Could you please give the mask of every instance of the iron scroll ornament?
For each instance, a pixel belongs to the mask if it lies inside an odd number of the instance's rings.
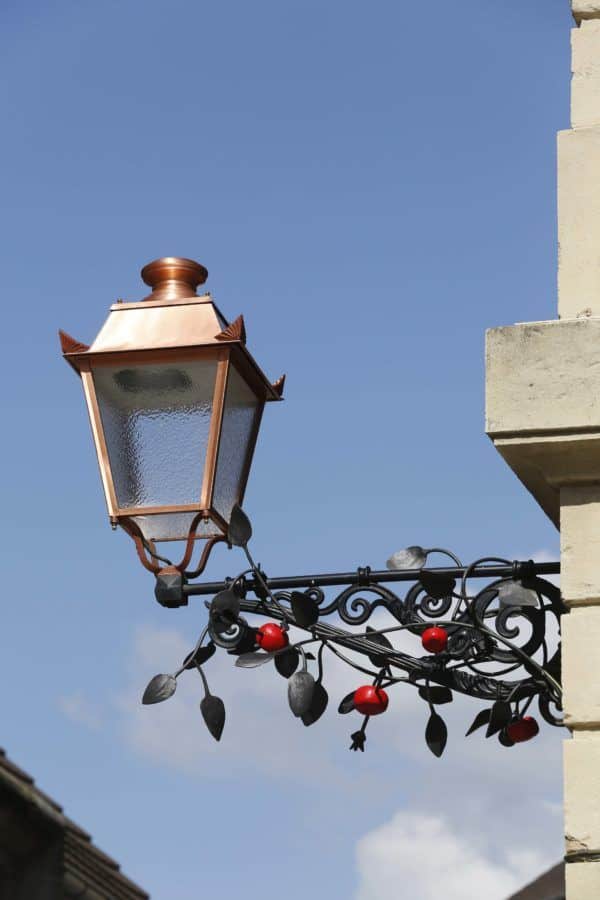
[[[539,725],[527,712],[535,702],[544,721],[561,727],[560,618],[566,611],[557,587],[539,575],[559,572],[558,563],[513,562],[491,556],[465,567],[450,550],[410,547],[391,556],[385,573],[363,568],[354,573],[269,579],[253,559],[248,546],[252,532],[250,521],[240,507],[234,507],[229,528],[228,543],[243,548],[249,567],[236,577],[217,584],[188,584],[185,576],[168,566],[157,574],[156,597],[164,607],[187,605],[189,595],[211,595],[207,622],[197,642],[173,675],[155,675],[142,697],[145,704],[164,701],[175,693],[178,678],[188,669],[198,670],[205,691],[200,709],[211,735],[219,741],[225,724],[224,702],[210,692],[204,666],[218,650],[236,657],[237,667],[250,668],[273,663],[277,673],[287,679],[290,710],[308,726],[320,719],[329,703],[324,681],[325,657],[332,653],[370,680],[340,701],[339,714],[357,711],[364,715],[359,729],[352,734],[350,749],[364,751],[368,721],[387,708],[389,691],[402,683],[416,690],[430,709],[425,741],[435,756],[442,756],[448,731],[436,707],[451,701],[456,692],[484,701],[489,705],[479,711],[466,735],[486,726],[486,737],[496,736],[507,747],[536,735]],[[426,652],[414,656],[394,646],[394,638],[405,632],[420,640]],[[437,552],[452,558],[453,567],[426,568],[427,558]],[[402,598],[382,582],[413,582]],[[376,629],[367,624],[375,613],[386,613],[390,623]],[[290,643],[289,626],[306,631],[306,638]],[[265,617],[269,622],[255,628],[242,613]],[[334,598],[328,599],[323,587],[346,585]],[[485,587],[474,594],[469,592],[470,582],[485,578]]]

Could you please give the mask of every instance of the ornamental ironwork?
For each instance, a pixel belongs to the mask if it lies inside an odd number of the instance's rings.
[[[287,679],[290,711],[307,727],[319,721],[329,704],[325,672],[328,656],[334,655],[365,677],[349,695],[336,699],[338,714],[360,714],[360,724],[350,735],[350,749],[364,751],[370,720],[387,711],[391,693],[401,688],[415,690],[429,709],[424,739],[433,754],[441,757],[447,742],[447,727],[438,709],[460,693],[484,702],[466,735],[482,728],[507,748],[535,737],[540,728],[531,711],[535,704],[543,721],[553,726],[561,726],[560,618],[566,611],[558,587],[541,576],[559,574],[559,564],[486,557],[465,566],[450,550],[413,546],[391,555],[385,571],[374,571],[367,567],[348,573],[269,578],[250,553],[251,522],[239,506],[233,507],[227,537],[229,544],[243,549],[248,565],[240,574],[221,583],[192,584],[197,572],[185,572],[157,554],[150,543],[144,548],[162,567],[158,572],[155,592],[158,602],[167,607],[187,605],[190,596],[207,596],[207,621],[195,645],[173,674],[157,674],[146,687],[142,700],[146,705],[166,700],[174,694],[179,678],[190,669],[199,672],[205,694],[199,707],[210,734],[219,741],[227,714],[222,700],[211,692],[205,668],[216,651],[234,656],[236,666],[248,669],[271,664],[277,675]],[[404,631],[415,639],[415,655],[398,648],[394,642]],[[453,564],[445,567],[427,565],[436,554],[444,556]],[[298,640],[290,641],[290,625],[307,633]],[[244,614],[265,617],[264,625],[250,624]],[[390,588],[390,584],[407,584],[403,597]],[[387,616],[376,616],[377,628],[368,623],[377,612]]]

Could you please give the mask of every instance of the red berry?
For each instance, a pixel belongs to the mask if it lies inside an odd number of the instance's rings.
[[[518,743],[530,740],[538,734],[539,728],[537,721],[532,717],[526,716],[510,723],[506,728],[506,734],[514,743]]]
[[[373,685],[365,685],[358,688],[354,694],[354,706],[357,711],[363,714],[372,716],[383,713],[387,708],[389,701],[388,695],[384,690]]]
[[[426,629],[422,634],[421,639],[423,648],[431,653],[437,654],[442,652],[446,649],[448,640],[448,634],[445,629],[437,626],[433,626]]]
[[[275,623],[266,623],[259,628],[256,635],[256,642],[258,646],[267,652],[274,652],[282,649],[288,645],[289,641],[287,633],[282,627]]]

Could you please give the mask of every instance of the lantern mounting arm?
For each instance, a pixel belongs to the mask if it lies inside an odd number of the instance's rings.
[[[268,586],[272,591],[287,590],[309,590],[316,588],[339,586],[364,586],[375,584],[418,581],[422,570],[414,569],[398,571],[382,570],[373,570],[367,565],[350,572],[287,576],[265,579]],[[462,579],[468,571],[468,578],[517,578],[560,574],[560,562],[535,562],[530,560],[494,565],[484,565],[473,567],[460,566],[429,568],[426,571],[436,575]],[[225,589],[237,579],[228,578],[221,582],[207,582],[199,584],[182,584],[182,597],[213,595]],[[258,585],[255,579],[244,577],[242,584],[245,592],[254,592]]]

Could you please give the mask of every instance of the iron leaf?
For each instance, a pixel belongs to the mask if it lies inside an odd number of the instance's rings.
[[[227,632],[238,619],[240,612],[240,599],[231,589],[226,589],[216,594],[211,603],[209,608],[210,626],[212,631],[216,636]]]
[[[319,615],[319,609],[315,600],[305,593],[294,591],[291,595],[290,603],[296,622],[300,627],[309,628],[317,622]]]
[[[502,700],[498,700],[492,705],[489,723],[486,732],[486,738],[490,737],[497,733],[509,723],[512,717],[512,711],[509,703]]]
[[[175,692],[177,686],[177,682],[174,676],[167,674],[158,674],[151,679],[144,692],[142,699],[142,703],[146,705],[162,702],[170,698]]]
[[[274,660],[275,666],[280,675],[287,678],[294,674],[299,664],[299,652],[293,647],[285,651],[286,652],[276,654]]]
[[[216,651],[216,645],[211,641],[204,646],[199,648],[188,655],[183,662],[182,667],[189,670],[196,668],[196,664],[201,665],[213,656]]]
[[[456,585],[456,580],[451,576],[424,570],[420,573],[419,580],[421,585],[430,597],[434,599],[441,599],[451,595]]]
[[[393,646],[389,640],[386,635],[380,633],[370,626],[366,626],[366,630],[368,633],[368,639],[375,642],[379,644],[387,649],[394,650]]]
[[[453,698],[452,692],[449,688],[442,686],[421,686],[418,690],[420,696],[429,703],[438,705],[452,702]]]
[[[386,636],[379,633],[373,628],[367,625],[366,630],[368,634],[368,640],[379,645],[387,651],[394,651],[392,644]],[[385,654],[369,654],[369,658],[373,665],[379,667],[387,665],[387,658]]]
[[[432,712],[429,718],[426,729],[425,736],[427,744],[432,753],[437,757],[441,757],[446,745],[447,737],[447,728],[443,719],[437,713]]]
[[[328,693],[320,682],[317,682],[314,688],[312,700],[308,711],[301,716],[302,721],[305,726],[309,726],[313,724],[322,716],[326,709],[328,704]]]
[[[235,546],[245,547],[249,541],[252,535],[252,528],[250,520],[238,504],[235,504],[231,513],[228,529],[228,539],[229,543]]]
[[[300,717],[309,711],[312,701],[315,688],[315,681],[312,675],[305,671],[300,671],[292,675],[288,682],[288,698],[290,709],[296,717]]]
[[[520,582],[511,579],[500,583],[497,588],[499,602],[501,607],[515,606],[520,607],[535,607],[539,606],[538,597],[535,591],[525,587]]]
[[[427,553],[422,547],[414,545],[395,552],[386,562],[387,568],[391,570],[419,569],[424,566],[427,558]]]
[[[489,722],[492,710],[491,707],[482,710],[477,714],[470,727],[464,736],[468,736],[477,730],[485,725]]]
[[[338,713],[343,714],[347,714],[355,710],[354,699],[355,691],[352,691],[343,698],[338,707]]]
[[[206,725],[209,731],[215,740],[219,741],[222,734],[225,722],[225,707],[223,702],[219,697],[209,694],[207,694],[200,703],[200,710]]]
[[[250,668],[261,666],[273,659],[273,654],[271,653],[258,652],[252,652],[240,654],[237,659],[235,664],[237,667]]]
[[[240,598],[230,589],[225,589],[216,594],[210,605],[210,617],[217,617],[223,616],[229,619],[230,623],[236,620],[240,613]]]

